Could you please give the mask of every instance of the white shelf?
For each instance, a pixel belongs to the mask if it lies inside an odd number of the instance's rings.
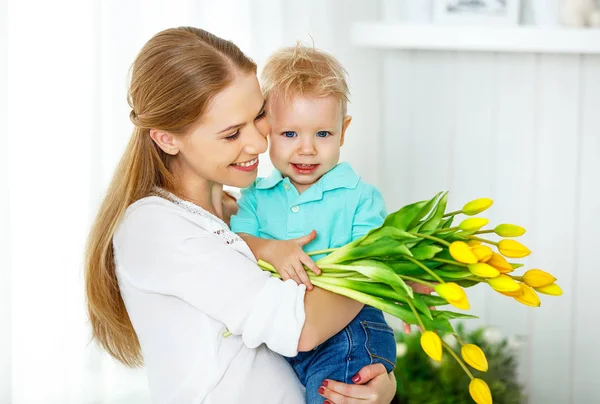
[[[452,26],[433,25],[411,25],[394,23],[370,22],[353,24],[351,35],[351,40],[354,45],[373,48],[388,49],[454,50],[459,51],[516,52],[539,53],[594,54],[600,54],[600,29],[586,29],[515,27]]]

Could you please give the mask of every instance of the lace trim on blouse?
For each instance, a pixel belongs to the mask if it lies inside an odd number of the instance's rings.
[[[157,196],[164,198],[191,213],[201,216],[206,219],[221,227],[220,229],[213,230],[213,233],[220,239],[229,245],[242,240],[238,235],[231,231],[225,222],[216,216],[197,205],[191,202],[181,199],[172,193],[161,188],[155,187],[153,191]]]

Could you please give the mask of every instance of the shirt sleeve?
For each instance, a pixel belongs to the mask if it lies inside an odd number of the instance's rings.
[[[377,188],[369,184],[365,184],[365,188],[362,193],[353,219],[352,234],[352,241],[366,234],[371,230],[382,225],[387,215],[384,199]]]
[[[249,186],[251,187],[246,188],[241,191],[241,196],[238,200],[238,212],[230,218],[230,227],[233,232],[238,233],[246,233],[258,237],[259,233],[259,222],[256,214],[257,202],[255,192],[255,185]]]
[[[246,346],[254,348],[264,343],[272,350],[285,356],[295,356],[305,319],[304,304],[305,285],[297,285],[292,279],[284,282],[261,270],[256,263],[192,221],[167,207],[146,205],[138,208],[125,217],[114,237],[115,255],[121,274],[135,287],[147,293],[155,293],[177,297],[224,324],[232,334],[240,335]]]

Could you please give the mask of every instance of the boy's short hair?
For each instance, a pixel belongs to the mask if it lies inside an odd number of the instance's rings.
[[[287,102],[291,101],[296,96],[310,95],[320,97],[334,96],[340,101],[342,116],[346,115],[349,98],[349,91],[346,78],[347,72],[335,57],[324,51],[298,43],[295,47],[287,47],[279,49],[268,58],[262,69],[261,77],[262,91],[268,103],[276,99],[282,99]]]

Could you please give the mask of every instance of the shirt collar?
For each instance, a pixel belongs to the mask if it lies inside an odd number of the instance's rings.
[[[339,164],[321,177],[317,184],[320,183],[323,192],[341,188],[354,189],[358,185],[360,178],[348,163],[344,162]],[[269,177],[266,177],[257,182],[256,187],[258,189],[268,189],[273,188],[283,181],[286,180],[278,170],[274,169],[272,173]]]

